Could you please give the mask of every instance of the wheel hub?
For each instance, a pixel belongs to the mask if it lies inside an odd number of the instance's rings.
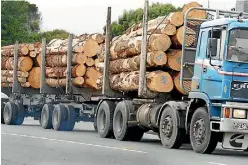
[[[171,116],[167,116],[164,120],[162,129],[164,136],[165,134],[166,139],[170,139],[173,131],[173,121]]]
[[[197,144],[201,144],[203,143],[205,139],[206,129],[204,122],[202,118],[201,118],[196,121],[195,122],[193,128],[193,135],[195,139]]]

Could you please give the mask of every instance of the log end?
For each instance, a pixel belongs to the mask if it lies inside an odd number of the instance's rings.
[[[40,67],[33,67],[29,73],[28,82],[29,82],[31,87],[34,88],[39,89],[40,87],[40,77],[41,71]]]

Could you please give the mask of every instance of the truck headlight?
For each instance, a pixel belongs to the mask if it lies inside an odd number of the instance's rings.
[[[238,109],[234,109],[233,112],[233,118],[244,119],[248,118],[247,117],[246,114],[246,110]]]

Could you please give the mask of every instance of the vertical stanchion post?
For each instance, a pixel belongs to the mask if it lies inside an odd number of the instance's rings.
[[[14,49],[14,61],[13,76],[13,83],[12,92],[14,93],[18,92],[19,84],[17,76],[18,64],[18,58],[19,46],[18,41],[16,41]]]
[[[44,93],[45,89],[45,85],[46,85],[45,83],[46,79],[45,81],[46,76],[45,78],[46,68],[46,59],[45,61],[46,57],[46,39],[44,38],[42,38],[42,45],[41,60],[41,70],[40,85],[40,93]]]
[[[72,92],[72,83],[71,79],[72,75],[71,70],[72,66],[71,68],[72,62],[72,38],[73,40],[72,35],[71,33],[68,38],[68,43],[67,58],[67,65],[66,80],[66,94],[71,94]]]
[[[142,43],[141,48],[140,65],[139,83],[138,93],[139,97],[140,97],[146,94],[147,92],[146,75],[146,71],[147,53],[147,27],[148,9],[148,0],[145,0],[143,15],[143,20]]]

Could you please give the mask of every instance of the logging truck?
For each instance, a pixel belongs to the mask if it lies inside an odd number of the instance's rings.
[[[177,37],[182,38],[181,47],[182,54],[180,58],[180,73],[173,82],[169,75],[162,72],[149,72],[148,64],[147,41],[147,9],[144,10],[141,52],[139,64],[131,66],[140,70],[131,74],[111,75],[109,71],[116,72],[111,67],[110,15],[112,10],[108,7],[108,16],[106,29],[105,52],[103,67],[103,74],[97,85],[101,87],[100,91],[87,88],[80,88],[72,82],[72,35],[68,39],[66,74],[65,87],[57,88],[49,86],[46,80],[46,41],[42,38],[42,49],[40,71],[40,89],[24,88],[18,79],[18,42],[15,47],[13,74],[11,87],[2,87],[2,92],[8,95],[9,99],[2,100],[2,123],[16,125],[23,124],[24,117],[31,116],[40,121],[43,128],[61,131],[72,131],[76,122],[83,121],[92,121],[100,137],[105,138],[114,137],[118,140],[140,141],[145,132],[151,130],[157,133],[163,145],[167,148],[180,148],[182,144],[190,142],[194,151],[198,153],[210,153],[214,151],[219,141],[225,149],[248,150],[248,49],[247,45],[248,37],[248,20],[242,18],[248,14],[235,12],[200,8],[190,8],[185,12],[184,25]],[[189,17],[193,10],[213,13],[217,19],[206,18],[202,19]],[[182,95],[175,95],[166,91],[173,88],[173,83]],[[156,56],[159,62],[162,58],[163,51]],[[164,38],[156,44],[164,43]],[[132,88],[132,92],[124,92],[128,89]],[[161,85],[162,89],[157,87],[156,84]],[[126,71],[123,67],[119,70]],[[219,18],[225,14],[225,18]],[[132,52],[137,51],[132,48]],[[120,79],[121,75],[125,78]]]

